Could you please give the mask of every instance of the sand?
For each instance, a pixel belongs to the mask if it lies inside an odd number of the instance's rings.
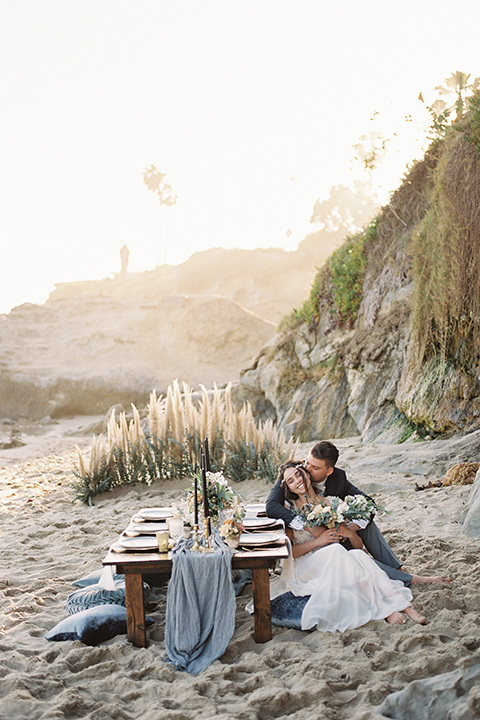
[[[451,574],[452,586],[413,585],[414,606],[430,619],[427,627],[409,623],[393,627],[381,620],[342,634],[307,632],[273,627],[273,640],[261,646],[253,641],[253,618],[243,609],[251,596],[250,584],[237,599],[236,630],[225,654],[197,677],[174,670],[164,659],[165,588],[156,589],[146,611],[157,621],[148,634],[148,648],[134,648],[123,634],[94,648],[76,641],[47,642],[43,635],[66,615],[65,600],[74,589],[71,582],[100,567],[108,546],[125,527],[134,511],[149,505],[165,505],[177,498],[188,481],[177,481],[162,485],[126,487],[96,498],[94,508],[72,501],[71,484],[75,462],[74,442],[87,445],[85,436],[64,435],[64,423],[32,433],[26,447],[0,452],[0,496],[2,561],[0,571],[1,610],[0,631],[0,717],[54,720],[62,718],[193,720],[199,718],[225,720],[352,718],[359,720],[376,717],[376,709],[389,693],[401,689],[413,679],[426,678],[480,661],[480,575],[479,542],[462,536],[459,521],[470,487],[441,487],[413,493],[414,483],[432,479],[431,469],[437,450],[434,443],[415,444],[426,460],[424,476],[401,471],[401,451],[406,461],[412,449],[395,447],[397,472],[387,463],[393,449],[387,446],[363,448],[358,437],[337,442],[350,479],[370,493],[391,512],[380,516],[377,522],[408,570],[425,574]],[[245,482],[238,489],[248,501],[263,501],[270,488],[262,482]],[[384,472],[367,464],[373,458],[391,469]],[[69,429],[86,421],[71,419]]]

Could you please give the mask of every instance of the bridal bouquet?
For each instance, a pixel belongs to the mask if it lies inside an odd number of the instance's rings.
[[[301,509],[295,512],[306,525],[315,526],[323,526],[329,528],[336,528],[343,523],[353,522],[358,519],[366,520],[370,520],[377,508],[374,502],[362,495],[355,495],[353,496],[348,496],[343,500],[338,497],[334,497],[330,498],[330,504],[320,501],[318,505],[307,504]]]

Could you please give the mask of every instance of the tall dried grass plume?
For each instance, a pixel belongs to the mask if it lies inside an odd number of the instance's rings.
[[[109,418],[106,435],[94,436],[89,452],[85,454],[77,447],[78,465],[74,487],[75,497],[89,504],[95,495],[119,485],[143,482],[148,484],[191,475],[197,471],[201,444],[208,437],[212,471],[222,471],[227,479],[237,482],[252,478],[264,478],[267,483],[275,480],[277,467],[286,458],[294,455],[297,443],[293,437],[287,439],[284,432],[269,419],[264,423],[255,420],[251,407],[247,402],[238,410],[231,398],[231,384],[220,390],[216,385],[210,393],[203,385],[199,393],[194,391],[185,383],[174,382],[169,386],[165,397],[151,393],[143,424],[137,408],[132,404],[132,417],[129,421],[123,411],[117,419],[115,412]]]

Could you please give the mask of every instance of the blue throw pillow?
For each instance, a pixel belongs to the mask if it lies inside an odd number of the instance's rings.
[[[295,596],[289,591],[278,596],[271,600],[271,622],[274,625],[290,628],[301,629],[301,619],[304,608],[311,596]]]
[[[82,588],[91,585],[98,584],[103,571],[103,569],[100,569],[89,574],[77,580],[72,583],[75,587]],[[122,582],[124,582],[125,576],[122,574],[113,574],[113,580],[117,586]]]
[[[67,613],[71,615],[95,606],[108,604],[126,606],[125,591],[125,581],[118,582],[115,590],[107,590],[102,586],[97,584],[91,585],[78,589],[67,597],[66,604]],[[150,587],[145,583],[143,583],[144,593],[144,602],[147,603],[150,595]]]
[[[70,616],[60,622],[45,635],[46,639],[50,641],[79,640],[85,644],[93,646],[110,639],[119,634],[126,634],[127,630],[126,613],[126,608],[116,605],[99,605]],[[146,616],[144,621],[147,628],[155,622],[153,618]]]
[[[75,614],[90,608],[101,605],[108,605],[106,604],[126,606],[125,591],[125,583],[123,582],[122,586],[118,587],[114,590],[108,590],[97,584],[90,585],[79,589],[68,596],[66,602],[66,610],[69,615]]]

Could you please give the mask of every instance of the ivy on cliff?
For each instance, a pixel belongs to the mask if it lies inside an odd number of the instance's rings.
[[[343,245],[334,251],[324,266],[318,270],[308,298],[300,309],[296,310],[282,322],[281,328],[294,327],[302,323],[306,323],[312,328],[317,327],[321,312],[326,311],[330,313],[334,325],[351,327],[356,319],[363,295],[363,285],[368,257],[368,250],[376,235],[378,218],[375,218],[364,231],[347,238]]]

